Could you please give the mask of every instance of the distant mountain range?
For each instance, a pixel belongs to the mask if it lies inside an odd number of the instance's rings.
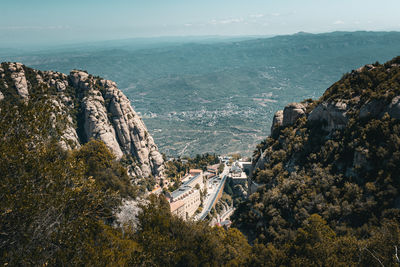
[[[19,55],[5,56],[4,52],[0,53],[0,61],[17,61],[38,69],[48,69],[64,72],[74,69],[84,69],[91,73],[116,81],[118,85],[130,99],[136,111],[141,112],[145,122],[161,151],[169,155],[190,155],[207,152],[222,154],[232,152],[238,152],[248,155],[253,151],[257,143],[268,135],[272,122],[273,113],[290,102],[320,97],[326,88],[348,71],[377,60],[384,62],[400,53],[400,32],[336,32],[323,34],[298,33],[294,35],[244,40],[227,40],[204,42],[197,40],[190,42],[176,41],[159,44],[136,46],[132,43],[128,42],[122,44],[109,42],[90,46],[73,46],[55,50],[32,52],[21,51]]]

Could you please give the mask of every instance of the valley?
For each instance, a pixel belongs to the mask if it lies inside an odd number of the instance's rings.
[[[171,156],[180,156],[207,153],[227,154],[237,152],[250,157],[255,146],[269,134],[274,112],[290,102],[311,98],[317,99],[328,87],[345,73],[368,63],[378,61],[383,62],[397,55],[400,44],[400,32],[335,32],[323,34],[309,34],[305,33],[267,38],[250,38],[246,40],[222,40],[210,42],[191,40],[187,42],[179,41],[172,43],[140,45],[127,41],[122,44],[110,43],[88,47],[84,45],[53,50],[31,52],[27,51],[0,55],[1,61],[17,61],[38,69],[60,71],[66,73],[75,68],[81,69],[117,82],[118,86],[129,98],[133,107],[142,117],[161,152]]]
[[[18,0],[2,1],[0,21],[0,266],[31,266],[250,267],[290,266],[363,267],[400,266],[400,0],[309,1],[217,0],[189,1],[144,1]]]

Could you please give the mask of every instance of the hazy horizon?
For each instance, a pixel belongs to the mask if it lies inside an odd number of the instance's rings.
[[[17,0],[2,3],[3,14],[0,18],[0,47],[15,47],[63,45],[92,42],[140,38],[220,36],[224,37],[267,36],[293,34],[298,32],[321,33],[337,31],[400,31],[400,20],[397,13],[400,7],[400,2],[395,0],[375,1],[370,0],[332,1],[310,0],[299,2],[292,0],[273,2],[258,0],[247,2],[241,0],[195,1],[172,0],[167,2],[158,0],[148,1],[138,1],[116,0],[111,2],[103,0],[89,0],[82,2],[76,0],[58,1],[43,0],[39,1]]]
[[[299,34],[309,34],[313,35],[328,34],[344,32],[352,33],[361,32],[390,33],[391,32],[400,32],[400,30],[376,31],[363,30],[347,31],[312,32],[301,31],[297,32],[284,34],[266,35],[192,35],[176,36],[172,35],[148,37],[136,37],[122,38],[108,39],[72,41],[61,41],[58,43],[32,43],[10,44],[4,43],[0,41],[0,49],[3,49],[3,52],[12,51],[15,55],[34,52],[39,52],[51,50],[57,50],[72,49],[76,48],[80,49],[84,47],[88,49],[97,48],[111,48],[126,47],[140,49],[150,49],[157,47],[168,45],[178,45],[186,43],[203,43],[207,44],[237,41],[245,41],[255,39],[264,39],[282,36],[289,36]],[[0,50],[0,56],[4,55]]]

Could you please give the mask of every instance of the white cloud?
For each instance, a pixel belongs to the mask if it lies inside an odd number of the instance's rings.
[[[345,22],[341,20],[338,20],[332,23],[335,25],[341,25],[345,24]]]
[[[275,17],[277,17],[281,15],[280,13],[272,13],[271,15]]]
[[[209,24],[215,25],[218,24],[218,21],[214,19],[210,21]]]
[[[214,25],[229,24],[236,23],[240,23],[244,22],[244,19],[242,18],[230,18],[232,19],[228,19],[218,20],[214,19],[210,21],[210,24]]]
[[[265,16],[264,14],[253,14],[248,17],[252,18],[261,18]]]
[[[229,19],[220,21],[221,24],[227,24],[236,23],[240,23],[244,21],[242,18],[237,18],[239,19]]]

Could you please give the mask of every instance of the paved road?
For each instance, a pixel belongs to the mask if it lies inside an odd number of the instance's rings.
[[[219,175],[221,176],[209,180],[209,186],[208,190],[210,190],[212,190],[211,191],[207,193],[211,195],[205,199],[205,202],[203,210],[200,214],[196,216],[196,220],[204,220],[205,218],[211,210],[212,207],[214,203],[215,202],[219,192],[226,181],[227,177],[227,175],[229,172],[229,167],[225,165],[224,171]],[[221,177],[221,180],[217,179]],[[216,180],[218,182],[215,184]],[[211,189],[210,189],[210,185],[211,185]]]

